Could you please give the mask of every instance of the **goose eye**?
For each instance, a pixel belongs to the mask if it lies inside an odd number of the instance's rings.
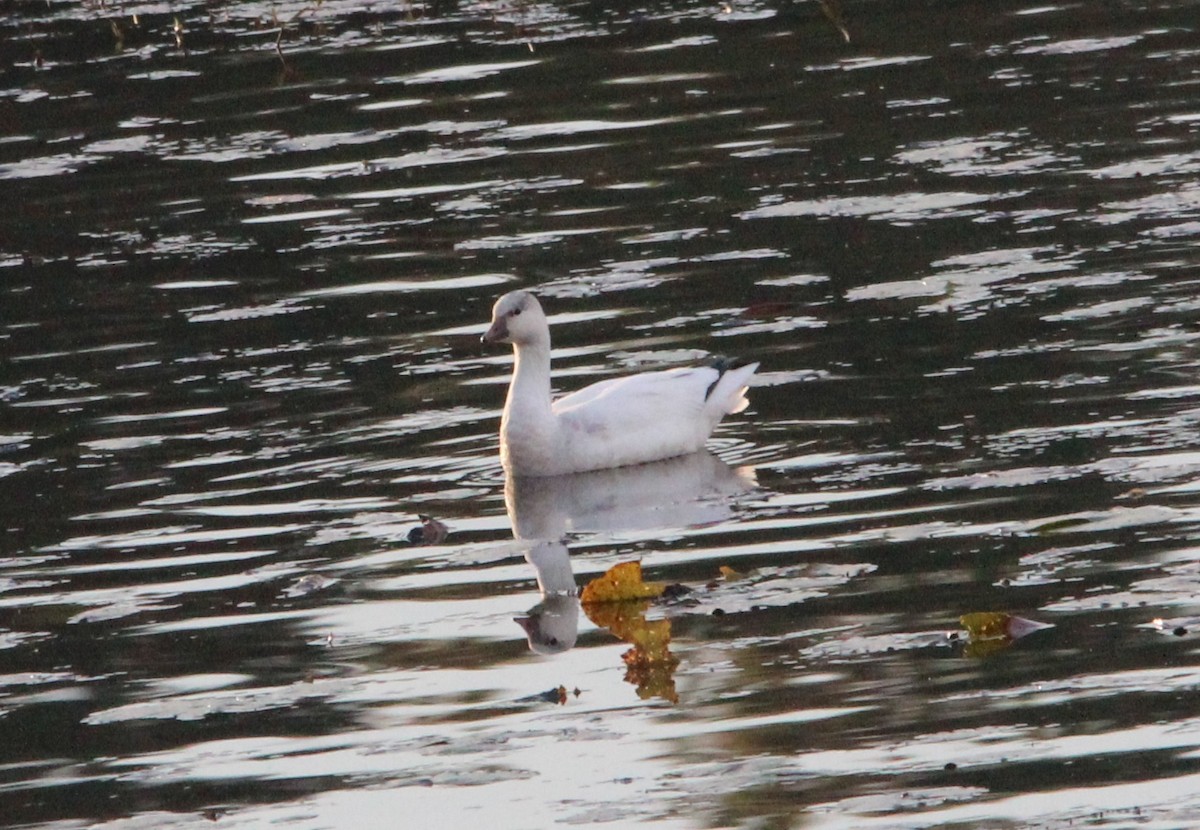
[[[521,314],[522,309],[518,308],[513,310],[510,313],[511,316],[517,316]]]

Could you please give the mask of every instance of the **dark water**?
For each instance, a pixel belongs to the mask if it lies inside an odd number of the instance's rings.
[[[840,19],[813,2],[601,4],[99,3],[37,0],[0,9],[0,336],[4,357],[0,388],[0,825],[63,828],[491,826],[1177,828],[1200,823],[1200,552],[1200,253],[1200,3],[844,2]],[[750,410],[727,421],[705,457],[506,492],[494,437],[511,358],[478,346],[494,297],[513,286],[537,287],[554,319],[556,381],[563,390],[620,372],[733,353],[763,363]],[[669,622],[674,669],[626,670],[627,644],[555,591],[636,558],[650,577],[694,589],[647,612]],[[960,615],[999,611],[1049,626],[1011,643],[966,644]],[[420,513],[444,522],[449,535],[411,544]],[[555,643],[532,649],[515,617],[537,620]]]

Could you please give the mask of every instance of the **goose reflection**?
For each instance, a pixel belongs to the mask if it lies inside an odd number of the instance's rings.
[[[531,651],[543,654],[559,653],[574,646],[578,633],[579,601],[566,540],[573,533],[636,531],[701,526],[726,520],[732,516],[731,498],[756,486],[751,468],[734,469],[706,450],[673,459],[643,465],[554,477],[509,477],[505,484],[505,503],[515,539],[529,543],[524,556],[535,570],[541,601],[515,620],[524,629]]]
[[[524,614],[513,618],[524,631],[531,651],[541,654],[554,654],[572,648],[576,642],[580,609],[578,594],[569,560],[569,552],[563,541],[540,541],[532,544],[525,553],[525,558],[535,568],[541,600]]]

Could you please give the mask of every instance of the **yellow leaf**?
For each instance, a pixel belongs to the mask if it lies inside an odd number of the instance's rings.
[[[960,619],[960,624],[966,629],[972,640],[985,640],[1009,638],[1008,625],[1011,618],[1008,614],[1000,612],[975,612],[963,615]]]
[[[960,616],[960,623],[967,631],[969,639],[963,653],[973,657],[984,657],[1007,648],[1015,641],[1030,634],[1054,626],[1001,612],[975,612]]]
[[[658,598],[662,594],[665,587],[663,583],[643,581],[640,561],[616,564],[604,574],[590,581],[584,588],[580,595],[580,601],[584,604],[619,602],[631,600]]]
[[[1001,612],[976,612],[961,616],[960,622],[974,640],[1006,638],[1016,640],[1038,631],[1053,627],[1052,625]]]

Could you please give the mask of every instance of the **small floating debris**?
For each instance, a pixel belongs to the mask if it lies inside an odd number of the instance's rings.
[[[836,28],[846,44],[851,43],[851,36],[843,15],[840,4],[837,0],[819,0],[819,4],[822,11],[827,20]]]
[[[328,588],[340,580],[323,576],[319,574],[306,574],[296,580],[282,592],[283,596],[291,598],[304,596]]]
[[[693,593],[693,589],[688,586],[681,583],[670,583],[663,588],[662,599],[669,601],[677,601],[682,599]]]
[[[748,579],[757,574],[753,568],[745,572],[739,571],[728,565],[723,565],[718,568],[719,573],[719,577],[708,582],[705,587],[710,590],[716,589],[724,582],[734,582]]]
[[[425,514],[419,514],[418,517],[422,525],[409,531],[408,540],[412,545],[431,545],[438,544],[445,540],[449,532],[449,528],[443,523]]]
[[[1187,636],[1191,631],[1200,628],[1200,617],[1192,617],[1166,618],[1156,618],[1147,623],[1142,624],[1137,627],[1146,628],[1179,637]]]
[[[1032,533],[1041,535],[1053,533],[1080,527],[1089,523],[1089,518],[1080,516],[1075,516],[1052,520],[1036,526],[1031,529]]]
[[[582,694],[581,690],[577,687],[572,690],[568,690],[565,686],[560,684],[558,687],[542,692],[518,699],[517,703],[551,703],[559,705],[565,705],[568,701],[569,697],[573,696],[577,698]]]

